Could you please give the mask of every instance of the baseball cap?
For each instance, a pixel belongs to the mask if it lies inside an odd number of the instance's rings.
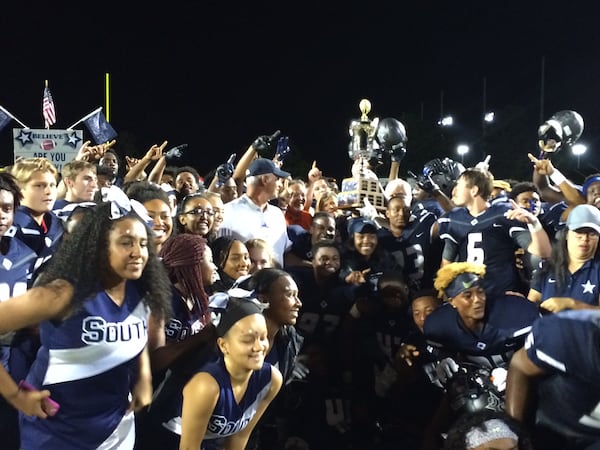
[[[266,158],[258,158],[253,161],[249,166],[246,172],[246,176],[255,176],[267,174],[273,174],[281,178],[286,178],[290,176],[290,173],[279,169],[273,161]]]
[[[583,228],[591,228],[595,231],[600,234],[600,210],[594,206],[586,204],[582,204],[577,206],[569,213],[566,224],[569,230],[577,230]]]
[[[348,224],[348,232],[351,237],[355,233],[375,233],[379,228],[374,221],[362,217],[358,217],[350,220]]]

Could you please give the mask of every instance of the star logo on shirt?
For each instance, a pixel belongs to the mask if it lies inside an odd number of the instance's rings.
[[[581,285],[583,289],[583,294],[588,293],[593,294],[594,288],[597,286],[590,283],[592,282],[589,280],[588,279],[586,283]]]

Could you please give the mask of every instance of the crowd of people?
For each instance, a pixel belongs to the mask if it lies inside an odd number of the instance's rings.
[[[385,205],[377,207],[360,197],[357,204],[342,204],[342,187],[313,164],[307,174],[289,173],[283,161],[291,149],[280,147],[277,134],[259,136],[237,160],[234,155],[202,177],[197,167],[169,163],[164,152],[167,142],[152,146],[140,160],[119,154],[117,141],[96,145],[86,142],[60,172],[45,158],[22,159],[0,171],[0,355],[0,428],[6,450],[61,449],[347,450],[356,449],[591,449],[600,446],[600,391],[594,381],[600,373],[600,174],[591,174],[580,185],[561,174],[548,157],[524,157],[523,164],[532,164],[532,180],[498,180],[488,159],[468,169],[446,157],[429,161],[418,175],[398,177],[405,150],[396,144],[390,148],[390,176],[380,184],[374,162],[357,155],[350,178],[376,180]]]

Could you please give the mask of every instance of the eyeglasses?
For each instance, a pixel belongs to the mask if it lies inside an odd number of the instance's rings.
[[[209,217],[211,217],[215,215],[215,211],[201,208],[196,208],[191,210],[190,210],[183,213],[185,215],[189,214],[192,215],[205,215]]]

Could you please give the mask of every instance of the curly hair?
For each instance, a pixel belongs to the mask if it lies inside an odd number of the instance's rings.
[[[83,217],[68,240],[63,243],[50,261],[48,268],[39,276],[38,285],[45,285],[57,279],[63,279],[69,281],[73,286],[74,291],[71,304],[73,312],[80,309],[85,301],[91,296],[103,290],[102,277],[111,270],[109,266],[109,234],[115,224],[127,217],[135,218],[145,225],[148,236],[148,247],[149,257],[141,277],[134,282],[142,294],[144,303],[159,317],[168,317],[171,313],[170,301],[171,297],[171,286],[165,269],[157,254],[152,231],[145,222],[134,213],[128,215],[116,220],[110,219],[111,204],[107,202],[99,204]]]
[[[441,267],[438,271],[433,285],[438,292],[438,298],[446,298],[445,292],[448,287],[457,276],[463,273],[473,273],[481,277],[485,277],[486,267],[484,264],[480,264],[468,262],[454,262]]]
[[[198,300],[201,308],[202,320],[203,326],[209,321],[208,304],[208,296],[204,288],[200,264],[203,259],[207,245],[207,241],[202,237],[198,235],[188,234],[179,234],[167,240],[164,244],[160,254],[164,265],[173,284],[178,283],[180,292],[184,297],[193,298]]]

